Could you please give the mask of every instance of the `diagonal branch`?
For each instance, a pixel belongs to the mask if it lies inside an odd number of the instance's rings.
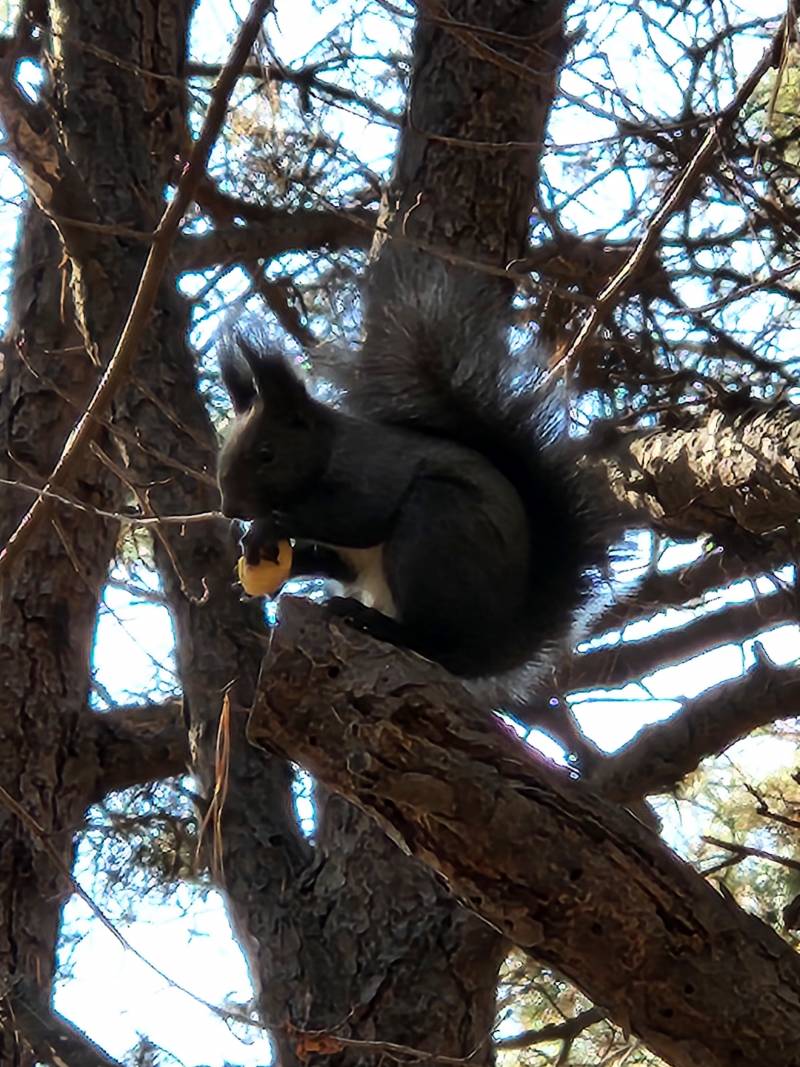
[[[582,1032],[606,1017],[605,1012],[601,1009],[594,1007],[581,1012],[577,1015],[562,1022],[548,1024],[535,1029],[526,1030],[512,1036],[495,1040],[494,1046],[497,1051],[507,1052],[528,1048],[535,1044],[557,1041],[568,1044],[574,1041]]]
[[[783,622],[796,622],[798,615],[798,592],[793,588],[699,616],[683,625],[659,633],[647,639],[625,642],[609,647],[603,647],[572,655],[560,670],[557,685],[561,692],[612,687],[635,678],[639,678],[664,666],[683,661],[724,644],[737,643]]]
[[[389,648],[334,623],[324,624],[318,607],[287,598],[265,662],[249,729],[252,741],[297,762],[324,784],[358,805],[379,822],[401,848],[435,870],[462,901],[543,963],[558,969],[674,1067],[762,1067],[767,1046],[771,1067],[796,1067],[800,1017],[800,960],[777,934],[725,898],[632,817],[536,757],[474,703],[441,669],[412,655]],[[725,1026],[709,1027],[708,1019],[725,1019]]]
[[[689,163],[676,179],[664,200],[647,224],[644,234],[630,256],[599,295],[594,306],[559,362],[568,361],[574,365],[593,339],[595,333],[607,318],[624,291],[646,266],[657,245],[660,235],[671,218],[691,201],[711,163],[716,157],[725,138],[738,118],[741,111],[765,75],[771,68],[779,65],[787,49],[791,33],[798,17],[798,0],[789,0],[786,14],[764,54],[729,103],[712,123]]]
[[[721,550],[716,550],[683,567],[670,571],[653,570],[625,596],[615,599],[591,624],[591,635],[597,636],[622,628],[637,620],[643,620],[671,607],[692,606],[713,589],[720,589],[739,581],[774,572],[787,561],[765,560],[763,552],[751,559],[742,559]]]
[[[588,785],[609,800],[628,803],[647,795],[670,790],[687,775],[694,771],[703,759],[718,754],[757,728],[779,720],[800,715],[800,668],[778,670],[763,656],[745,676],[713,687],[687,703],[681,711],[665,722],[645,728],[626,746],[617,753],[595,764],[587,777]]]
[[[225,117],[230,96],[236,84],[239,72],[246,61],[267,11],[272,8],[272,0],[253,0],[251,10],[242,25],[229,58],[214,88],[204,123],[174,197],[168,206],[155,232],[138,288],[120,339],[90,402],[67,440],[62,454],[44,488],[47,492],[68,479],[75,469],[83,450],[97,434],[99,426],[98,418],[106,411],[114,395],[125,379],[132,365],[140,335],[146,324],[156,298],[172,244],[182,219],[206,170],[207,160]],[[51,502],[43,492],[24,516],[0,553],[0,576],[12,566],[36,528],[50,512]]]

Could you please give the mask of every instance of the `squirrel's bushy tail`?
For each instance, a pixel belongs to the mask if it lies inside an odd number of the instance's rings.
[[[588,600],[607,559],[608,525],[597,509],[568,439],[563,407],[545,386],[545,366],[533,345],[515,352],[510,345],[512,290],[508,281],[452,264],[398,243],[389,247],[372,270],[366,294],[366,340],[356,360],[355,375],[348,388],[349,405],[362,417],[405,426],[454,440],[482,454],[516,487],[529,519],[531,565],[529,607],[518,636],[520,645],[535,651],[541,665],[543,650],[566,637]]]
[[[490,425],[529,441],[531,431],[538,437],[551,430],[552,411],[541,391],[542,367],[532,349],[517,357],[509,352],[512,286],[509,281],[454,264],[399,243],[391,245],[372,269],[367,285],[365,316],[366,340],[357,360],[356,380],[351,386],[349,395],[366,416],[460,439],[475,436],[477,444]]]

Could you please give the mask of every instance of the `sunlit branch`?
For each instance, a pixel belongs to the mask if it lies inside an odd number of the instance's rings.
[[[800,668],[776,668],[762,655],[746,675],[713,687],[686,703],[681,710],[665,722],[646,727],[627,745],[594,767],[588,777],[589,785],[608,799],[625,803],[650,795],[671,790],[685,777],[696,769],[702,760],[718,754],[759,727],[800,715]]]

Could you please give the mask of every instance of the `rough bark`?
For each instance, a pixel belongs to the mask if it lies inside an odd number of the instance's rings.
[[[320,780],[374,816],[404,850],[431,866],[461,899],[520,946],[571,978],[599,1005],[675,1067],[762,1067],[796,1067],[800,1001],[800,958],[772,930],[722,896],[634,818],[547,765],[469,699],[441,670],[411,655],[401,655],[337,624],[321,625],[319,610],[307,603],[287,600],[265,664],[248,732],[252,740],[297,761]]]
[[[528,224],[537,185],[546,123],[555,90],[555,79],[568,48],[563,28],[564,0],[500,0],[488,6],[475,0],[462,0],[444,7],[437,3],[422,5],[414,39],[414,78],[384,220],[390,230],[397,225],[407,237],[503,268],[526,253]],[[485,28],[506,36],[481,33]]]
[[[90,677],[90,656],[98,598],[116,536],[114,524],[75,514],[59,516],[58,522],[35,535],[24,558],[0,587],[0,783],[32,815],[69,864],[73,827],[80,823],[92,778],[74,741],[87,700]],[[61,900],[67,890],[63,877],[12,814],[0,807],[0,990],[19,977],[35,982],[46,996],[52,979]],[[75,343],[75,334],[60,319],[61,276],[57,268],[61,255],[55,231],[36,210],[28,216],[18,257],[11,338],[32,364],[80,403],[94,372],[88,360],[61,356],[59,351]],[[53,389],[26,371],[17,347],[9,347],[4,363],[0,409],[0,466],[3,476],[32,480],[48,471],[74,418],[74,411],[54,395]],[[109,502],[109,486],[98,466],[90,461],[83,472],[82,490],[98,504]],[[0,541],[9,535],[28,500],[4,489]],[[0,1063],[16,1064],[17,1046],[6,1029],[0,1037]]]
[[[672,537],[685,538],[711,534],[720,543],[746,556],[763,549],[766,544],[784,544],[790,551],[797,542],[800,507],[800,421],[795,408],[788,404],[766,408],[756,407],[735,417],[716,410],[684,428],[659,430],[622,437],[612,454],[599,455],[590,461],[599,467],[598,487],[608,485],[612,503]]]

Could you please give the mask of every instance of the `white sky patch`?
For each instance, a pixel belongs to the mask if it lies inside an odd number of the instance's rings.
[[[64,924],[70,931],[87,930],[86,936],[69,950],[70,979],[56,985],[55,1008],[79,1026],[112,1055],[121,1059],[143,1034],[190,1065],[233,1063],[253,1067],[271,1062],[272,1057],[268,1039],[256,1029],[234,1024],[241,1037],[222,1019],[160,977],[121,944],[89,914],[87,906],[74,896],[65,907]],[[120,926],[127,941],[174,981],[214,1005],[244,1005],[252,995],[245,960],[233,936],[222,899],[213,891],[204,899],[189,887],[181,887],[172,901],[137,904],[137,920]]]

